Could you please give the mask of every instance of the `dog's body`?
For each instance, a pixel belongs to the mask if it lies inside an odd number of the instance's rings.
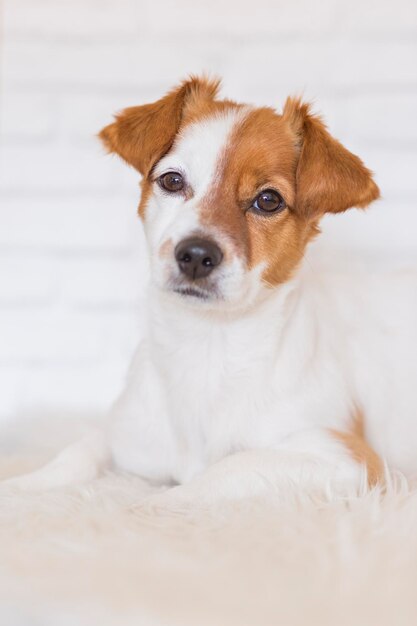
[[[186,482],[219,460],[237,451],[257,449],[307,450],[319,460],[330,453],[337,466],[353,459],[360,442],[347,441],[336,433],[353,435],[361,418],[369,445],[391,466],[409,474],[417,471],[417,429],[413,423],[417,410],[414,388],[417,368],[415,324],[411,327],[417,313],[417,292],[411,293],[412,277],[396,275],[363,279],[335,274],[316,277],[307,265],[303,272],[254,309],[239,315],[202,315],[182,307],[156,292],[150,294],[148,328],[132,364],[127,387],[115,408],[109,441],[117,466],[160,482]],[[386,289],[397,296],[387,307]],[[364,451],[361,461],[374,463],[375,459]]]
[[[270,486],[279,490],[347,494],[362,488],[365,473],[371,485],[383,480],[383,462],[410,475],[417,471],[417,429],[412,422],[417,414],[417,369],[416,344],[417,293],[411,277],[359,280],[331,274],[318,276],[301,262],[308,241],[318,232],[318,221],[325,212],[340,212],[352,206],[364,206],[378,197],[378,190],[365,166],[327,134],[322,122],[297,101],[288,101],[282,117],[269,109],[257,109],[215,99],[216,84],[193,78],[155,104],[126,110],[101,135],[104,143],[143,174],[140,214],[143,219],[150,252],[152,277],[145,334],[131,365],[127,387],[115,407],[105,433],[67,449],[51,465],[20,481],[20,485],[41,487],[90,478],[111,460],[117,467],[161,483],[187,483],[171,493],[198,501],[255,494]]]

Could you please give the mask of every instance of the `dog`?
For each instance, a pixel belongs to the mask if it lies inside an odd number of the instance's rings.
[[[288,98],[281,113],[218,98],[219,81],[193,76],[154,103],[124,109],[99,135],[108,152],[118,155],[141,175],[141,198],[138,211],[144,227],[150,257],[151,281],[147,295],[147,327],[131,364],[127,384],[105,427],[61,452],[52,462],[31,474],[11,480],[24,489],[43,489],[91,479],[110,466],[171,487],[166,493],[179,500],[209,503],[260,495],[271,489],[285,497],[295,493],[344,497],[384,483],[386,466],[411,475],[417,470],[416,329],[417,296],[402,277],[344,277],[327,273],[316,275],[302,262],[307,246],[318,234],[321,217],[328,213],[341,213],[352,207],[363,208],[379,198],[379,189],[362,161],[331,136],[323,122],[301,99]]]

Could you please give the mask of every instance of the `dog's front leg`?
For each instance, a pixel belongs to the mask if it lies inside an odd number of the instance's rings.
[[[222,459],[186,484],[171,489],[151,499],[150,504],[178,510],[195,506],[209,506],[228,501],[232,501],[275,493],[282,499],[288,500],[298,496],[309,496],[322,499],[353,496],[363,491],[368,486],[377,482],[374,477],[375,467],[371,468],[372,478],[368,467],[366,455],[360,460],[344,443],[332,433],[324,429],[314,429],[293,436],[274,448],[253,450],[236,453]],[[383,466],[380,462],[380,479],[383,480]]]
[[[104,430],[98,429],[93,429],[80,440],[68,446],[44,466],[30,473],[13,477],[2,481],[1,485],[28,491],[42,491],[48,489],[85,482],[96,478],[104,469],[110,465],[111,457]]]

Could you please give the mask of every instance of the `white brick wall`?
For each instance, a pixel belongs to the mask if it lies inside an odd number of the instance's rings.
[[[362,156],[375,172],[385,198],[370,211],[325,218],[322,238],[313,246],[310,263],[345,262],[361,258],[365,268],[417,263],[417,7],[415,0],[256,0],[49,0],[0,0],[0,73],[1,168],[0,173],[0,420],[41,413],[103,413],[117,393],[140,327],[142,310],[140,297],[148,274],[142,235],[134,212],[138,199],[137,175],[116,160],[104,155],[94,136],[118,108],[155,99],[186,74],[204,70],[224,77],[224,93],[233,98],[280,106],[289,93],[303,93],[325,116],[333,133]]]

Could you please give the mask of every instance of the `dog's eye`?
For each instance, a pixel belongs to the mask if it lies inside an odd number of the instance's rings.
[[[176,192],[181,191],[184,187],[184,181],[183,177],[180,173],[176,172],[168,172],[159,177],[158,181],[161,187],[165,190],[171,192]]]
[[[268,189],[261,192],[255,199],[251,207],[260,212],[267,213],[271,213],[279,211],[284,209],[286,205],[284,200],[280,194],[274,190]]]

